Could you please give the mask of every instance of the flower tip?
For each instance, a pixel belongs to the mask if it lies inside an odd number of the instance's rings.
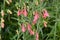
[[[19,9],[17,13],[18,16],[20,16],[22,11]]]
[[[22,32],[25,32],[26,30],[25,26],[24,25],[24,24],[21,25],[22,28]]]
[[[26,18],[28,14],[26,9],[23,9],[23,14]]]

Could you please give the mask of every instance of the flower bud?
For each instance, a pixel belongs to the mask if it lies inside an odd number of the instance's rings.
[[[38,4],[38,0],[36,0],[35,3],[37,6]]]
[[[28,14],[26,9],[24,8],[23,10],[23,14],[26,18]]]
[[[7,0],[6,1],[6,2],[9,6],[10,4],[11,3]]]
[[[1,28],[4,28],[4,22],[1,23]]]
[[[7,13],[12,14],[12,11],[8,9],[7,12]]]
[[[32,13],[34,14],[33,24],[37,24],[36,23],[39,18],[39,15],[37,11]]]
[[[49,15],[46,9],[43,9],[43,18],[47,19],[45,18],[49,17]]]
[[[11,3],[12,3],[12,0],[7,0]]]
[[[44,21],[44,27],[47,27],[47,23],[48,22]]]
[[[1,10],[1,15],[3,18],[4,14],[4,10]]]
[[[19,8],[17,14],[19,17],[22,13],[22,12]]]
[[[30,35],[34,35],[34,31],[32,30],[29,31]]]
[[[1,18],[1,22],[4,22],[4,20],[5,19]]]
[[[36,40],[39,40],[39,36],[37,32],[36,33]]]
[[[25,26],[24,25],[24,24],[21,25],[22,28],[22,32],[25,32],[26,30]]]
[[[17,29],[16,31],[17,35],[19,33]]]

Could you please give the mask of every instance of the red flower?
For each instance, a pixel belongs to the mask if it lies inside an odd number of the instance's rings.
[[[27,14],[27,10],[25,9],[23,9],[23,14],[26,18]]]
[[[25,26],[24,25],[24,24],[21,25],[22,28],[22,32],[25,32],[26,30]]]
[[[29,32],[31,29],[31,25],[29,24],[27,26]]]
[[[49,17],[49,15],[46,9],[44,9],[43,12],[43,18],[45,18]]]
[[[36,24],[37,20],[38,20],[39,16],[38,12],[36,11],[34,14],[33,24]]]
[[[29,31],[30,35],[34,35],[34,31],[32,30]]]
[[[23,12],[19,9],[17,13],[17,14],[19,17],[22,13]]]
[[[39,40],[39,36],[37,32],[36,33],[36,40]]]
[[[29,24],[28,23],[27,27],[30,34],[30,35],[34,35],[34,31],[31,29],[31,25]]]

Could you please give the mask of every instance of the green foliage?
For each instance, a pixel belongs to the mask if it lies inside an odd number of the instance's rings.
[[[4,28],[1,28],[1,25],[0,25],[0,35],[1,37],[0,37],[0,40],[35,40],[36,37],[35,36],[36,34],[32,35],[29,34],[29,32],[27,31],[23,33],[21,29],[21,25],[23,23],[25,24],[25,27],[27,23],[30,23],[32,27],[32,30],[34,30],[35,33],[36,31],[39,33],[39,40],[60,40],[60,0],[42,0],[42,1],[41,0],[12,0],[12,2],[11,3],[8,0],[0,0],[0,8],[1,8],[1,10],[4,10],[5,14],[3,18],[4,19],[4,23],[5,25],[4,25]],[[28,16],[27,17],[24,17],[24,15],[21,15],[21,16],[17,16],[18,9],[23,10],[24,7],[26,7],[27,8]],[[33,21],[34,15],[33,14],[34,11],[38,11],[39,15],[40,16],[37,22],[35,25],[32,25],[32,21]],[[47,9],[48,12],[49,14],[49,17],[47,19],[43,19],[41,14],[42,14],[42,11],[43,9]],[[46,28],[44,27],[43,22],[44,20],[46,20],[48,23]],[[1,16],[1,12],[0,12],[0,20],[3,17]],[[12,13],[8,12],[9,9]],[[7,3],[7,1],[9,2],[10,4]],[[38,1],[38,4],[37,4]],[[0,23],[0,24],[2,24]],[[1,21],[0,22],[1,22]]]

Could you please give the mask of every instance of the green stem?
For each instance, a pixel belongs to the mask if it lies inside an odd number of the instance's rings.
[[[56,40],[56,30],[57,24],[57,20],[58,16],[57,18],[58,8],[57,9],[58,6],[56,2],[56,20],[55,27],[54,36],[54,40]]]
[[[18,24],[20,27],[19,22],[19,16],[18,19]],[[19,40],[19,32],[18,35],[17,40]]]
[[[5,0],[4,0],[3,7],[4,10],[5,8]]]

